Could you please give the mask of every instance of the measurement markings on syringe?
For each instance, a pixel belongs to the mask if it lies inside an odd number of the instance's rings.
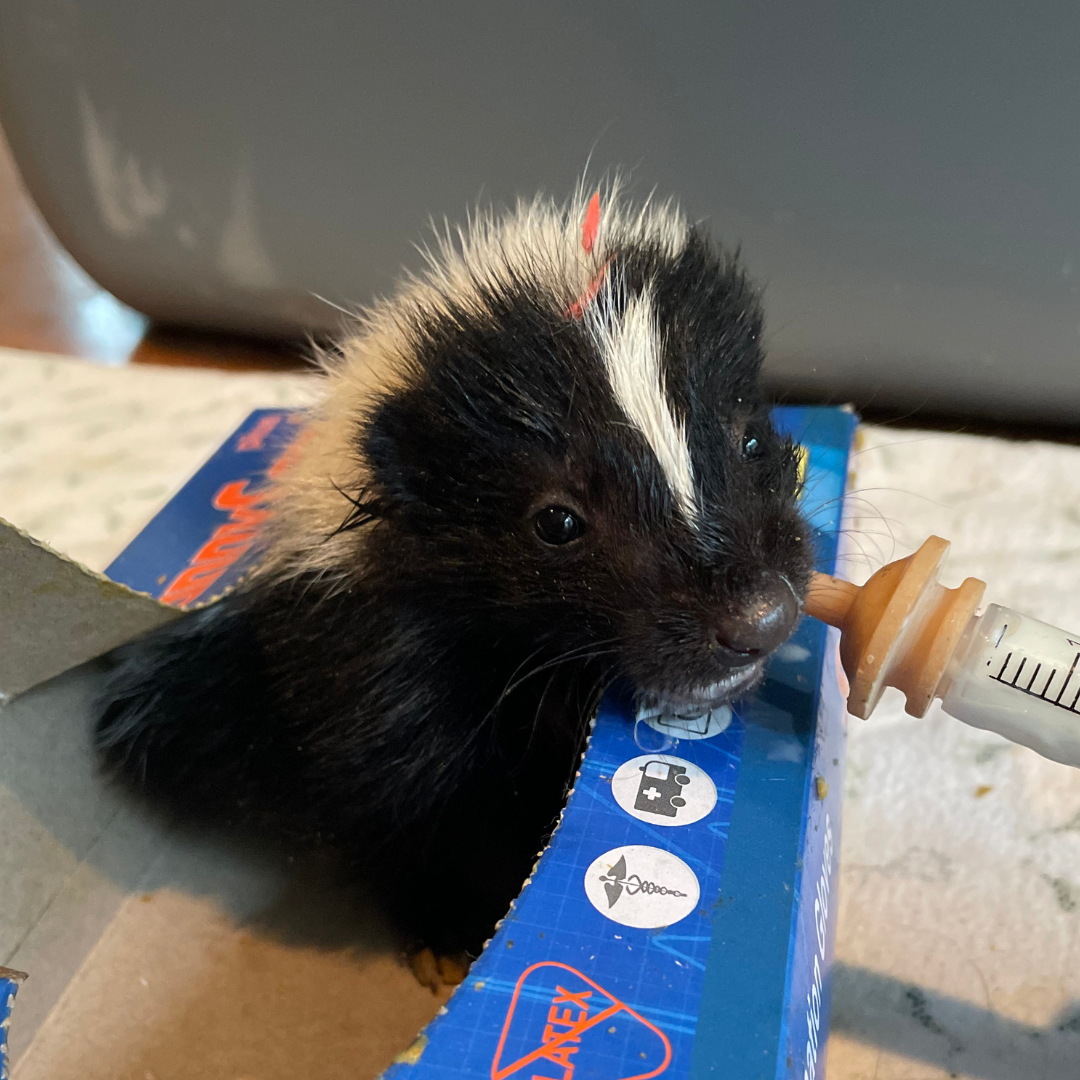
[[[1042,662],[1033,661],[1033,667],[1028,667],[1030,658],[1015,650],[1008,653],[999,670],[989,676],[993,680],[1048,703],[1074,713],[1080,713],[1076,707],[1080,698],[1080,685],[1068,703],[1062,700],[1080,663],[1080,652],[1075,653],[1064,679],[1054,693],[1052,686],[1060,668],[1054,667],[1044,681],[1039,678],[1043,667]],[[1071,639],[1066,639],[1069,645],[1077,647],[1080,643]],[[988,667],[996,663],[996,658],[992,657],[986,662]],[[1030,673],[1025,682],[1020,681],[1025,674],[1025,667]],[[999,644],[1007,627],[1007,623],[998,639]]]

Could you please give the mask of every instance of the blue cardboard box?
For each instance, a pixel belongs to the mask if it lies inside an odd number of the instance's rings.
[[[11,1021],[11,1012],[19,985],[25,976],[23,973],[0,967],[0,1080],[8,1080],[9,1074],[9,1068],[7,1036]]]
[[[846,714],[836,631],[808,618],[773,659],[764,685],[732,711],[689,722],[637,719],[626,696],[614,690],[604,699],[561,823],[512,909],[445,1009],[389,1071],[388,1080],[652,1080],[813,1080],[824,1075]],[[287,453],[303,415],[285,410],[256,411],[106,571],[110,578],[182,608],[207,603],[234,585],[258,557],[259,488]],[[835,571],[854,416],[839,408],[777,408],[775,420],[805,448],[803,507],[815,530],[819,570]]]

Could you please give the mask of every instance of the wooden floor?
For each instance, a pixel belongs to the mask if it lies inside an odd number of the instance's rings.
[[[290,370],[305,366],[298,350],[255,341],[153,327],[144,318],[96,285],[71,259],[49,231],[23,187],[8,148],[0,132],[0,345],[67,355],[109,364],[141,363],[214,367],[235,370]]]

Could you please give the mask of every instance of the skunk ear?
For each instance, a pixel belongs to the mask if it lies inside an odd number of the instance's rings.
[[[363,450],[374,484],[392,498],[398,498],[401,475],[403,471],[399,444],[400,436],[400,418],[396,416],[393,399],[381,402],[365,430]]]
[[[410,399],[411,395],[405,392],[382,401],[366,428],[363,450],[375,486],[390,503],[407,503],[423,498],[425,483],[430,482],[422,462],[428,434]]]

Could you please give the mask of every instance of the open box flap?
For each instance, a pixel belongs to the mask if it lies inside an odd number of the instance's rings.
[[[59,553],[0,518],[0,703],[18,694],[178,616],[179,612],[90,570]]]

